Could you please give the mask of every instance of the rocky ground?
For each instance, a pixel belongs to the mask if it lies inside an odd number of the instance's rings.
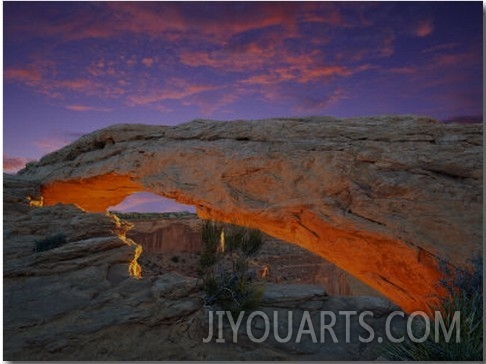
[[[210,332],[210,311],[215,315],[218,308],[204,305],[204,293],[200,290],[195,278],[186,272],[164,264],[159,272],[147,268],[142,279],[136,279],[129,275],[129,267],[137,251],[137,244],[125,236],[127,225],[112,216],[101,213],[87,213],[72,205],[30,206],[28,196],[35,201],[40,195],[39,184],[22,178],[4,174],[4,360],[46,360],[372,360],[380,358],[382,345],[378,341],[378,337],[385,337],[385,323],[387,315],[398,308],[383,298],[330,296],[322,284],[310,284],[297,280],[304,275],[294,267],[293,273],[278,272],[277,277],[288,277],[285,284],[268,281],[260,304],[256,310],[267,314],[272,325],[268,339],[259,344],[251,340],[251,335],[258,338],[265,334],[266,327],[262,314],[249,321],[249,329],[246,324],[250,317],[247,311],[234,342],[228,320],[224,321],[222,335],[225,343],[218,343],[215,337],[207,343],[202,342]],[[335,313],[337,320],[333,328],[338,342],[334,342],[327,332],[324,336],[320,335],[320,311]],[[44,251],[34,251],[34,243],[61,233],[65,236],[64,245]],[[375,339],[368,343],[360,342],[359,335],[366,338],[370,335],[358,321],[358,313],[369,311],[366,323],[374,330]],[[293,333],[287,343],[278,342],[274,336],[273,319],[275,311],[278,315],[278,329],[282,338],[290,327]],[[316,332],[316,342],[311,334],[305,331],[297,341],[298,332],[306,312]],[[182,255],[176,263],[171,255],[169,259],[175,267],[193,264]],[[271,259],[274,246],[270,241],[266,255],[272,267],[276,264]],[[347,324],[340,311],[356,311]],[[280,254],[293,262],[295,258],[288,249]],[[393,320],[394,327],[403,331],[403,320]],[[142,265],[146,268],[149,264],[142,259]],[[346,340],[347,326],[351,336]],[[287,319],[290,311],[294,320]]]

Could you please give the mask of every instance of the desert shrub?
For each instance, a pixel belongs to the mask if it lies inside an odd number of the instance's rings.
[[[61,246],[67,243],[67,238],[65,234],[61,233],[60,233],[45,238],[45,239],[40,240],[36,240],[34,243],[34,247],[33,248],[34,252],[41,252],[53,249]]]
[[[218,247],[220,243],[220,238],[222,230],[222,225],[216,223],[208,220],[203,223],[202,230],[203,250],[200,257],[198,271],[199,275],[203,275],[207,269],[213,266],[221,257],[218,251]]]
[[[177,263],[179,262],[179,257],[177,256],[173,256],[171,259],[172,262]]]
[[[227,224],[223,225],[210,221],[205,221],[203,225],[202,234],[204,247],[200,257],[198,273],[202,281],[202,288],[206,292],[205,303],[209,305],[218,304],[225,310],[236,312],[256,307],[263,293],[263,287],[253,280],[249,271],[249,259],[261,249],[263,242],[263,235],[260,231]],[[224,232],[224,247],[221,246],[222,232]]]
[[[456,342],[455,334],[447,341],[439,326],[439,337],[435,338],[435,325],[439,324],[431,320],[430,333],[424,342],[420,343],[414,342],[405,336],[405,341],[398,343],[385,345],[385,356],[391,360],[438,361],[483,361],[483,259],[481,254],[477,254],[470,261],[471,265],[467,268],[462,267],[454,268],[444,262],[440,265],[445,277],[439,283],[440,287],[445,290],[446,295],[440,299],[439,307],[433,307],[431,311],[440,311],[446,328],[450,328],[454,320],[455,312],[460,311],[460,322],[455,329],[460,331],[460,342]],[[412,329],[416,338],[423,337],[425,327],[419,323]]]

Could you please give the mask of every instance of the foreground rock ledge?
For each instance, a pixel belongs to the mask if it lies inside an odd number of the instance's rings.
[[[40,181],[45,204],[74,203],[89,211],[104,211],[136,191],[149,191],[196,207],[199,217],[256,227],[278,238],[295,243],[334,263],[384,294],[408,312],[426,308],[440,275],[436,258],[444,258],[455,264],[463,264],[474,251],[480,251],[482,240],[482,125],[441,124],[429,118],[412,116],[380,116],[364,118],[338,119],[323,117],[222,122],[198,120],[174,127],[141,125],[117,125],[94,132],[26,167],[18,176]]]

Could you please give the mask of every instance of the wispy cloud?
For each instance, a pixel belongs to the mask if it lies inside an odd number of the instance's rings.
[[[15,157],[4,154],[3,159],[3,168],[4,172],[9,173],[15,173],[19,171],[20,169],[24,168],[26,164],[32,160],[27,158],[19,157]]]
[[[72,105],[67,105],[66,108],[73,111],[77,111],[82,112],[91,111],[108,112],[112,110],[113,109],[101,107],[97,107],[84,105],[78,105],[74,104]]]
[[[39,71],[34,69],[24,68],[11,68],[4,71],[4,80],[8,82],[11,81],[15,81],[26,84],[32,86],[36,85],[40,82],[42,77]]]
[[[151,57],[146,57],[144,58],[143,58],[141,62],[143,62],[141,63],[145,65],[145,66],[151,68],[155,61],[155,59]]]
[[[306,10],[306,6],[298,3],[259,4],[253,3],[222,3],[216,7],[209,4],[195,2],[184,4],[165,2],[98,2],[100,3],[78,4],[77,9],[62,15],[58,14],[55,22],[46,17],[36,16],[35,12],[52,12],[53,9],[39,8],[42,4],[34,4],[22,14],[17,15],[23,19],[15,23],[9,23],[9,32],[24,37],[39,37],[54,38],[67,41],[113,37],[124,33],[141,34],[156,38],[177,39],[182,35],[192,34],[196,38],[210,36],[219,42],[236,34],[274,26],[278,26],[291,32],[295,28],[296,20],[300,13]]]
[[[432,46],[421,51],[422,54],[434,52],[445,51],[449,51],[453,49],[458,47],[458,43],[454,42],[450,42],[448,43],[444,43]]]
[[[311,111],[314,112],[322,111],[334,106],[343,100],[348,98],[347,93],[341,88],[337,88],[329,92],[323,92],[321,96],[316,95],[308,96],[310,95],[299,97],[299,103],[295,106],[295,110],[301,112],[307,112]]]
[[[69,142],[69,141],[56,138],[49,139],[45,138],[47,139],[37,140],[39,141],[34,142],[35,146],[39,148],[43,154],[46,154],[52,152],[61,148],[70,143]]]
[[[390,73],[406,75],[409,75],[414,74],[418,72],[418,69],[411,66],[405,66],[401,67],[390,68],[387,70],[386,71]]]
[[[72,142],[76,139],[83,135],[83,133],[75,132],[53,132],[47,137],[42,138],[38,140],[34,141],[34,145],[40,150],[42,154],[46,154],[52,152],[61,148],[67,145]]]
[[[434,27],[432,20],[428,19],[424,20],[421,20],[414,29],[414,34],[419,37],[424,37],[428,36],[433,33]]]
[[[85,2],[46,7],[43,3],[5,5],[11,16],[5,18],[5,32],[8,46],[28,45],[20,56],[15,52],[5,52],[4,80],[8,85],[15,83],[47,97],[54,103],[74,112],[115,112],[114,103],[121,108],[144,107],[167,113],[185,109],[209,116],[226,110],[240,100],[258,102],[262,100],[288,105],[288,110],[302,105],[323,110],[345,101],[356,84],[377,83],[377,79],[367,75],[374,73],[383,83],[379,89],[401,89],[400,83],[423,89],[433,81],[431,76],[447,72],[440,82],[460,82],[449,78],[459,73],[465,83],[470,76],[464,65],[475,66],[480,63],[481,56],[474,52],[470,59],[464,55],[465,45],[455,39],[439,38],[440,24],[436,16],[424,5],[404,5],[405,12],[395,3],[373,3],[355,4],[324,2],[228,2],[216,3],[194,2]],[[403,52],[402,44],[414,50]]]
[[[192,84],[186,80],[178,78],[167,79],[165,87],[156,88],[152,88],[138,95],[136,94],[129,95],[127,98],[127,104],[131,106],[147,105],[148,104],[158,103],[169,100],[180,100],[185,99],[193,95],[204,92],[216,89],[219,87],[208,84]]]

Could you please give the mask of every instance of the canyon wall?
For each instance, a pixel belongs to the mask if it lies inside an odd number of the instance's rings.
[[[187,252],[194,253],[202,250],[201,221],[195,217],[193,218],[171,218],[145,219],[129,220],[134,226],[126,235],[143,247],[144,252],[153,252],[176,253]]]
[[[130,217],[129,222],[134,225],[127,233],[127,237],[144,247],[141,262],[144,276],[167,271],[174,271],[192,277],[198,277],[197,270],[203,245],[201,232],[203,221],[196,216],[191,214],[170,216],[172,214],[158,214],[148,217]],[[380,296],[379,292],[372,289],[333,264],[296,245],[264,235],[264,243],[261,250],[250,262],[252,270],[259,275],[265,274],[265,281],[275,283],[290,284],[307,284],[322,285],[330,296]],[[121,220],[125,217],[120,215]]]
[[[88,211],[104,211],[134,192],[148,191],[195,206],[200,217],[255,227],[274,237],[297,244],[330,261],[384,294],[407,311],[425,309],[441,275],[437,265],[438,257],[454,264],[464,264],[470,255],[482,249],[482,125],[442,124],[428,118],[411,116],[381,116],[364,118],[338,119],[323,117],[222,122],[199,120],[173,127],[141,125],[117,125],[94,132],[26,167],[18,177],[40,181],[45,205],[73,203]]]

